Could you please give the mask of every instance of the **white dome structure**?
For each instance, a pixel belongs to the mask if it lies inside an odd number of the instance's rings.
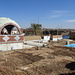
[[[22,34],[21,36],[23,29],[21,28],[20,27],[15,21],[8,18],[1,17],[0,20],[0,51],[5,51],[12,50],[16,49],[14,50],[19,49],[23,49],[23,43],[24,37]],[[15,32],[13,35],[12,32],[15,31]]]
[[[12,30],[15,26],[18,30],[20,34],[20,27],[15,21],[8,18],[2,17],[0,19],[0,34],[2,34],[2,31],[5,27],[10,35]]]

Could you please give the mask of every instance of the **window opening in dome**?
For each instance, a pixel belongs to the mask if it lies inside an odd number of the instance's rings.
[[[8,25],[6,26],[1,30],[1,34],[4,35],[16,35],[20,34],[19,29],[16,27],[12,25]]]

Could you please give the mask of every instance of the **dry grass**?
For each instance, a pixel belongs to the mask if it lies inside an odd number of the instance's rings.
[[[40,40],[41,38],[41,36],[25,36],[24,39],[25,41],[32,40]]]

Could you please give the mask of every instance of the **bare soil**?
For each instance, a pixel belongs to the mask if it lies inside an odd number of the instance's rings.
[[[35,48],[19,50],[15,50],[2,52],[1,50],[0,55],[0,75],[75,75],[75,48],[64,47],[65,43],[66,42],[62,40],[57,42],[52,42],[48,43],[49,47],[38,48],[40,49],[38,50],[35,49]]]
[[[41,36],[25,36],[24,39],[25,41],[34,40],[40,40],[41,38]]]

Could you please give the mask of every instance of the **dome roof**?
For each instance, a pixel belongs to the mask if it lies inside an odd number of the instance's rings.
[[[13,24],[19,28],[21,27],[15,22],[15,21],[8,18],[2,17],[0,19],[0,28],[6,24]]]

